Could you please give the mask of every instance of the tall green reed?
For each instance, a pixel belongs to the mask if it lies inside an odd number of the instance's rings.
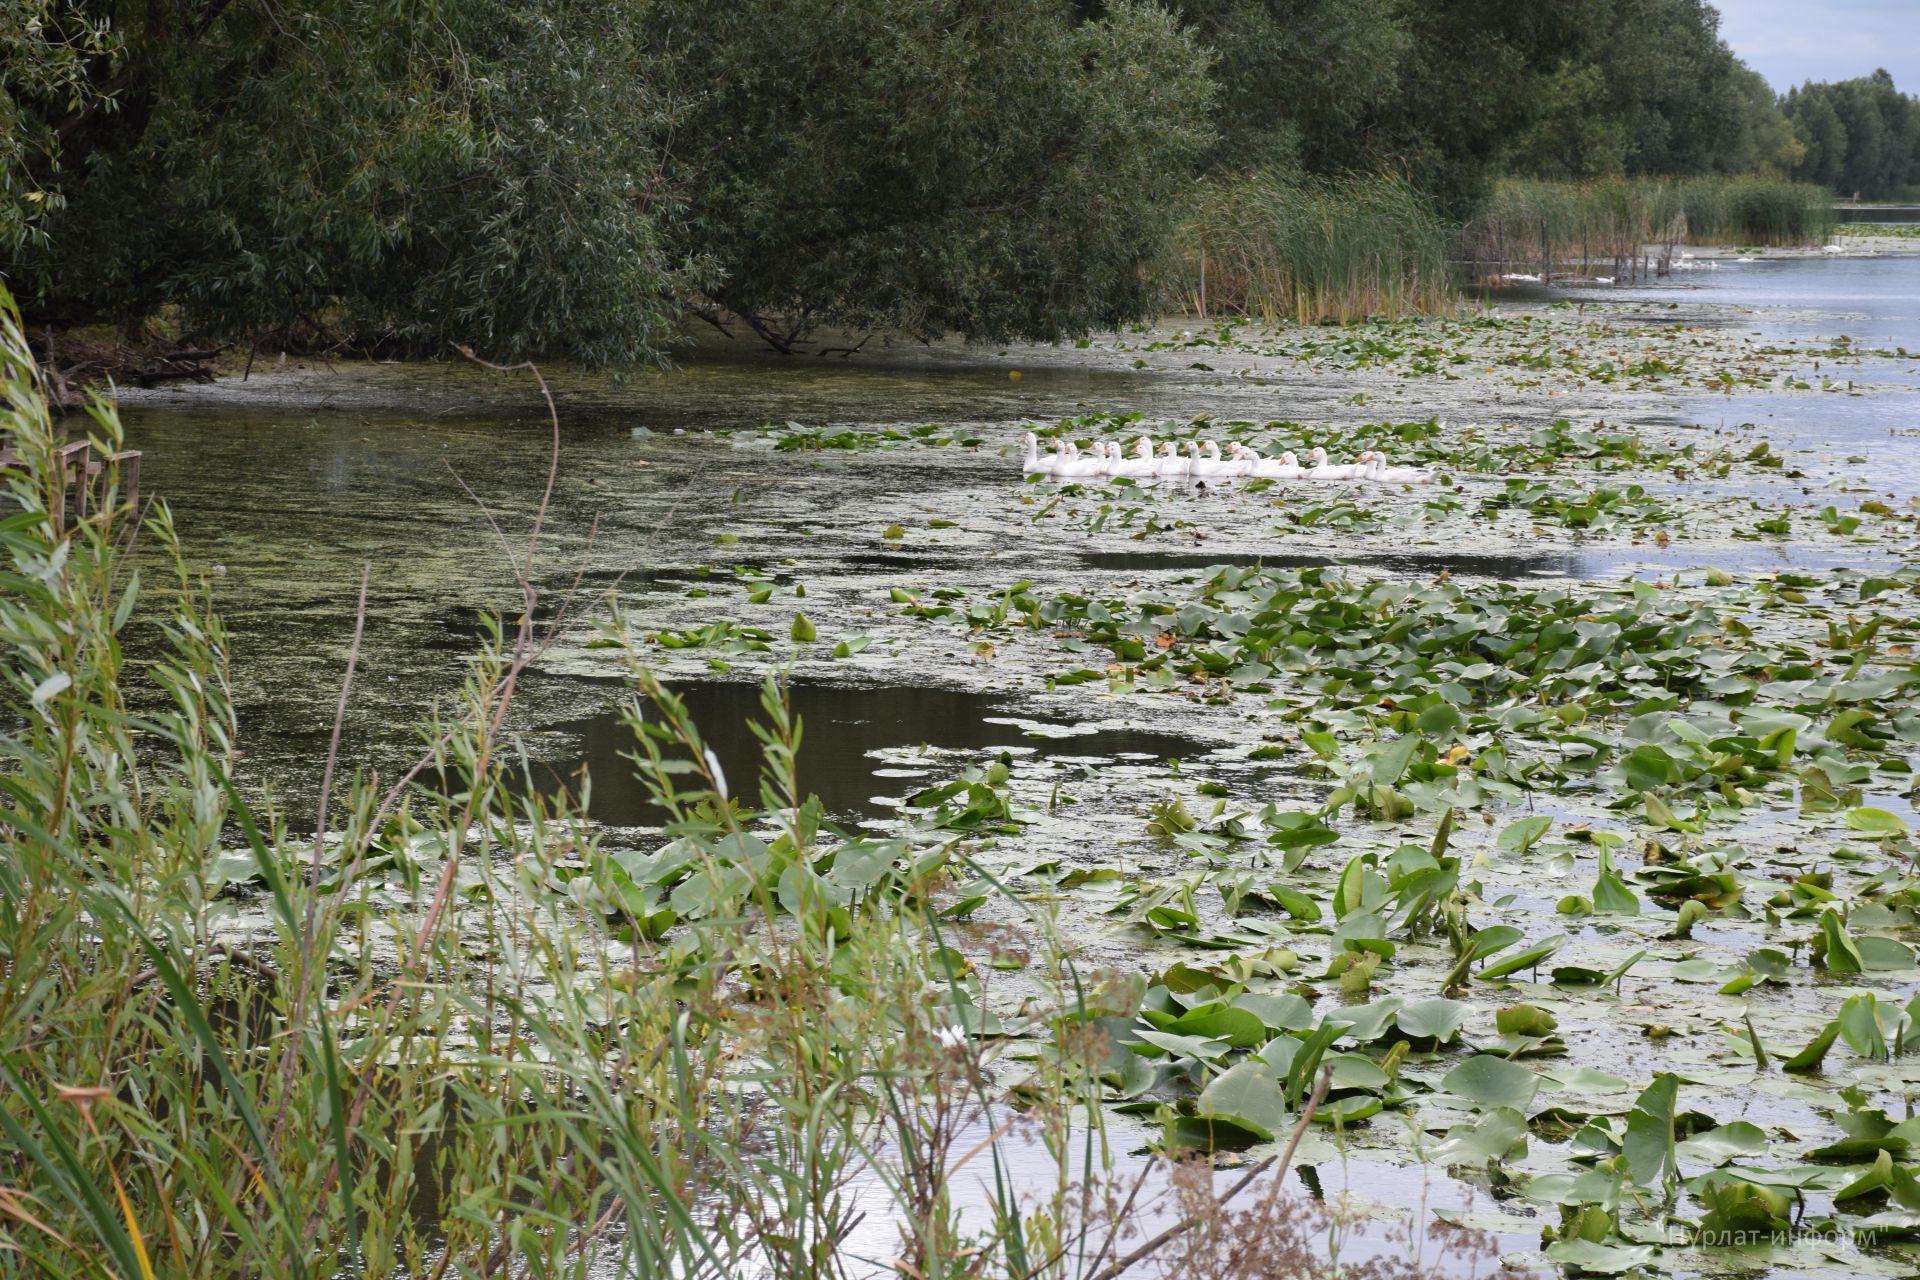
[[[1371,315],[1439,312],[1458,303],[1448,254],[1449,232],[1429,203],[1407,183],[1387,176],[1318,181],[1272,170],[1208,182],[1178,230],[1166,273],[1175,306],[1194,315],[1250,315],[1309,323],[1324,319],[1348,321]]]
[[[397,782],[354,769],[338,723],[321,776],[336,781],[311,836],[251,807],[232,780],[237,754],[226,631],[185,562],[164,502],[133,513],[106,470],[92,511],[67,521],[57,436],[10,300],[0,306],[0,428],[19,460],[6,471],[13,513],[0,523],[0,644],[6,652],[0,768],[0,1255],[47,1274],[129,1277],[597,1275],[831,1277],[850,1273],[845,1239],[863,1212],[898,1222],[902,1265],[918,1277],[1069,1277],[1111,1221],[1110,1159],[1095,1107],[1097,1051],[1049,1056],[1021,1093],[1060,1171],[1051,1187],[1017,1186],[1005,1160],[1014,1117],[995,1090],[977,989],[942,917],[958,879],[987,882],[962,833],[931,826],[884,840],[833,833],[797,774],[801,731],[772,677],[763,689],[762,772],[749,795],[733,790],[677,698],[646,668],[617,609],[605,629],[633,680],[634,763],[666,818],[659,839],[616,848],[585,818],[584,796],[542,793],[507,729],[514,692],[536,647],[534,569],[545,506],[507,565],[527,599],[517,629],[490,623],[454,702],[424,727],[421,759]],[[1006,897],[1031,924],[1061,1026],[1091,1021],[1080,980],[1044,913]],[[959,1173],[987,1173],[988,1212],[967,1219],[951,1193]],[[103,401],[87,419],[103,455],[122,440],[116,412]]]
[[[1485,205],[1461,232],[1463,254],[1476,264],[1547,274],[1564,268],[1581,271],[1608,265],[1616,277],[1669,269],[1680,245],[1720,244],[1790,246],[1822,241],[1834,226],[1831,194],[1818,186],[1757,177],[1700,177],[1679,179],[1615,178],[1575,182],[1511,179],[1499,183]]]

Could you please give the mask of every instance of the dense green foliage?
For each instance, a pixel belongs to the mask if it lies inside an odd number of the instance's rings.
[[[1787,141],[1767,122],[1776,115],[1763,79],[1740,63],[1717,35],[1718,12],[1700,0],[1609,0],[1603,5],[1582,7],[1589,15],[1579,24],[1576,51],[1553,66],[1539,83],[1539,114],[1515,145],[1514,168],[1544,177],[1748,172],[1781,159],[1764,149]]]
[[[1209,156],[1210,167],[1233,171],[1297,164],[1321,170],[1344,168],[1355,156],[1351,139],[1374,107],[1394,94],[1403,68],[1414,51],[1412,34],[1400,20],[1400,0],[1185,0],[1177,6],[1183,20],[1214,55],[1213,78],[1218,87],[1215,115],[1217,142]]]
[[[612,364],[657,359],[692,317],[747,325],[781,348],[823,327],[1048,339],[1145,316],[1191,282],[1156,278],[1152,264],[1193,259],[1201,245],[1169,238],[1247,195],[1248,174],[1294,194],[1366,175],[1407,183],[1443,220],[1470,220],[1504,175],[1569,180],[1762,173],[1882,195],[1920,180],[1920,109],[1884,76],[1799,89],[1782,101],[1719,39],[1717,10],[1703,0],[1204,0],[749,0],[719,8],[683,0],[309,0],[292,8],[249,0],[7,0],[0,32],[0,267],[37,318],[136,321],[162,314],[200,336],[240,343],[432,353],[464,341],[506,358],[538,352]],[[1353,255],[1379,258],[1371,230]]]
[[[642,206],[654,174],[648,134],[661,118],[630,27],[638,6],[520,5],[493,0],[453,5],[337,0],[294,14],[248,5],[206,7],[191,27],[166,3],[111,5],[127,54],[116,111],[99,114],[67,144],[84,158],[84,180],[69,181],[70,207],[53,225],[52,252],[28,255],[21,275],[40,301],[85,314],[140,316],[172,303],[194,327],[219,338],[295,341],[324,330],[369,346],[389,342],[424,348],[464,339],[508,356],[539,349],[621,360],[647,355],[665,337],[659,297],[671,275]]]
[[[41,219],[62,206],[60,189],[47,182],[57,168],[63,135],[98,111],[106,93],[92,81],[90,64],[97,64],[103,77],[110,76],[120,44],[103,19],[88,14],[72,0],[0,0],[0,250],[41,237]]]
[[[83,6],[117,31],[126,53],[109,86],[113,104],[68,128],[57,174],[43,146],[37,167],[71,202],[47,223],[46,245],[11,236],[12,275],[34,308],[79,317],[140,318],[170,305],[192,328],[219,338],[437,350],[461,340],[507,357],[540,350],[604,362],[643,359],[661,351],[683,303],[707,299],[739,311],[914,330],[1048,336],[1143,314],[1151,296],[1138,268],[1162,243],[1180,181],[1205,136],[1205,58],[1163,11],[1129,3],[1082,22],[1068,5],[991,4],[739,5],[722,12],[681,3],[321,0],[300,10],[148,0]],[[52,121],[67,108],[47,90],[19,91],[9,79],[9,107]],[[49,57],[42,82],[80,74]]]
[[[1782,108],[1805,144],[1805,153],[1796,169],[1796,175],[1849,195],[1892,197],[1920,189],[1920,98],[1899,92],[1887,71],[1879,69],[1870,76],[1834,83],[1810,83],[1787,93]]]
[[[1024,0],[858,0],[749,0],[717,10],[697,0],[658,0],[650,14],[651,63],[670,72],[669,96],[679,105],[662,160],[664,182],[687,201],[670,234],[681,256],[712,261],[703,295],[736,315],[782,317],[790,332],[818,321],[932,334],[1052,337],[1147,314],[1153,307],[1152,283],[1139,269],[1163,243],[1191,162],[1204,143],[1208,87],[1203,56],[1165,11],[1140,3],[1111,4],[1097,21],[1079,21],[1067,3]]]
[[[1501,173],[1518,172],[1548,177],[1741,172],[1790,161],[1796,153],[1768,89],[1718,38],[1718,12],[1701,0],[1550,0],[1522,5],[1499,0],[1369,0],[1355,5],[1305,0],[1188,0],[1180,8],[1218,56],[1220,166],[1240,169],[1290,159],[1319,174],[1384,169],[1409,177],[1456,217],[1472,212]]]

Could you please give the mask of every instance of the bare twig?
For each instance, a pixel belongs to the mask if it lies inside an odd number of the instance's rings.
[[[1324,1069],[1287,1145],[1280,1157],[1270,1157],[1257,1165],[1209,1205],[1207,1210],[1190,1214],[1093,1276],[1089,1280],[1116,1280],[1136,1264],[1207,1219],[1211,1213],[1226,1205],[1255,1180],[1278,1162],[1273,1184],[1276,1188],[1283,1183],[1296,1150],[1318,1107],[1331,1085],[1332,1067]]]
[[[355,619],[346,666],[340,688],[321,783],[309,869],[306,906],[299,949],[299,979],[295,1001],[288,1012],[289,1024],[282,1057],[283,1101],[276,1119],[276,1134],[282,1129],[287,1115],[286,1099],[291,1097],[299,1034],[313,987],[314,956],[313,951],[328,813],[346,714],[363,638],[371,567],[369,562],[363,564],[356,604]]]
[[[281,974],[248,951],[219,942],[214,942],[207,947],[204,954],[209,958],[225,958],[236,968],[246,969],[263,982],[270,983],[277,982]],[[142,988],[160,976],[157,968],[146,968],[135,973],[128,981],[126,990],[129,994]]]
[[[522,595],[523,607],[511,659],[500,681],[483,695],[477,713],[483,730],[474,766],[474,785],[469,788],[433,898],[417,930],[405,967],[416,976],[424,961],[428,945],[450,900],[472,825],[476,800],[482,789],[478,782],[490,769],[493,746],[497,740],[525,665],[530,659],[538,592],[531,575],[556,484],[561,450],[561,428],[557,407],[545,378],[532,361],[506,366],[484,360],[464,345],[458,348],[466,358],[486,368],[501,372],[528,371],[533,375],[548,409],[551,432],[548,472],[523,555],[517,560],[508,547],[508,560]],[[348,1124],[350,1130],[359,1126],[369,1099],[367,1074],[357,1079]],[[391,1019],[412,984],[404,981],[393,983],[383,1016]],[[319,1194],[326,1195],[333,1186],[336,1171],[329,1167]],[[425,760],[403,777],[402,786],[424,768]]]
[[[355,620],[346,666],[337,701],[318,801],[315,832],[309,871],[309,888],[317,886],[321,870],[331,794],[344,727],[344,723],[364,632],[371,566],[369,562],[363,564],[357,598]],[[310,896],[305,924],[306,936],[310,942],[315,918],[315,899]]]
[[[821,348],[815,355],[822,357],[832,354],[840,355],[844,360],[860,352],[874,334],[870,332],[856,344],[852,346],[829,346]]]
[[[727,327],[723,314],[689,303],[681,304],[692,315],[712,327],[729,340],[734,340],[737,336]]]

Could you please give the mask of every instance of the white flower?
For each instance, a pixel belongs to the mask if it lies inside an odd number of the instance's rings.
[[[943,1047],[950,1049],[962,1049],[968,1044],[968,1037],[965,1031],[959,1028],[950,1026],[943,1026],[934,1029],[934,1035]]]

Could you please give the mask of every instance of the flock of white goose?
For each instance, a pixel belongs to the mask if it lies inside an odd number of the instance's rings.
[[[1036,433],[1023,434],[1023,475],[1062,481],[1126,477],[1140,484],[1167,481],[1220,481],[1240,477],[1282,480],[1345,481],[1410,484],[1432,484],[1434,474],[1421,468],[1390,465],[1385,454],[1371,449],[1358,453],[1352,463],[1332,463],[1324,447],[1311,449],[1304,463],[1290,450],[1270,459],[1240,442],[1229,442],[1225,457],[1215,441],[1187,441],[1183,447],[1169,440],[1156,446],[1144,436],[1136,441],[1130,454],[1115,442],[1097,442],[1083,455],[1071,440],[1051,440],[1052,452],[1042,454]]]

